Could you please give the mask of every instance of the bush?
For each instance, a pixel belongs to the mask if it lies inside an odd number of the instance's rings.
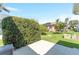
[[[39,27],[39,29],[42,35],[46,35],[46,32],[48,32],[47,27],[45,25],[41,24]]]
[[[37,41],[41,39],[40,34],[39,28],[39,24],[35,21],[32,19],[27,19],[13,16],[8,17],[4,18],[2,22],[2,26],[3,34],[4,44],[7,44],[12,43],[16,49],[17,48],[27,45],[25,44],[30,44]]]
[[[43,35],[47,35],[47,33],[45,32],[40,33]]]
[[[61,34],[61,32],[53,32],[53,34]]]

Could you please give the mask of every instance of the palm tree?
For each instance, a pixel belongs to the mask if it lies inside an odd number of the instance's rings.
[[[9,13],[10,11],[2,4],[0,4],[0,12],[4,11],[3,10]]]
[[[10,12],[4,5],[0,3],[0,12],[4,11],[3,10],[9,13]],[[7,16],[3,16],[6,14],[3,15],[2,13],[0,16],[0,36],[2,33],[2,24],[1,23],[3,18]]]
[[[59,23],[59,19],[60,18],[56,19],[56,23]]]
[[[67,32],[69,25],[69,18],[65,18],[65,23],[64,32]]]
[[[54,25],[57,32],[58,30],[59,32],[59,19],[60,18],[56,19],[56,24]]]
[[[65,24],[68,24],[69,18],[65,18]]]

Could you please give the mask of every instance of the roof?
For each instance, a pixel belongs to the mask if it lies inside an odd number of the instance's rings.
[[[44,24],[47,26],[54,26],[55,24],[56,23],[49,22]]]

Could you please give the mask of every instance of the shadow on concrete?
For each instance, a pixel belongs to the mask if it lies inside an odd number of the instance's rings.
[[[55,44],[45,55],[79,55],[79,44],[72,43],[63,41],[60,40],[60,41]]]
[[[33,49],[28,46],[26,46],[15,50],[13,53],[13,55],[40,55],[38,54],[33,50],[31,50]]]

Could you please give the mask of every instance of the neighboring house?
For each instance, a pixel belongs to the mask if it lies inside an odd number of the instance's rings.
[[[45,24],[49,32],[56,32],[55,25],[55,23],[52,23],[50,22]]]

